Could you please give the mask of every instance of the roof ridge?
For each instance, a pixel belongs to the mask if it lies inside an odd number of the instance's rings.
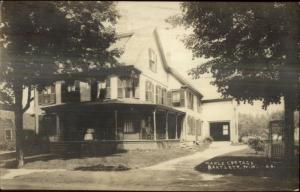
[[[163,50],[161,41],[159,37],[158,30],[159,29],[155,28],[154,31],[155,38],[158,45],[158,48],[160,52],[161,53],[163,66],[167,72],[171,73],[176,79],[189,88],[193,91],[197,93],[202,97],[204,97],[203,96],[200,91],[195,88],[194,87],[191,83],[185,80],[175,69],[171,68],[168,64],[168,62],[165,56],[164,50]]]

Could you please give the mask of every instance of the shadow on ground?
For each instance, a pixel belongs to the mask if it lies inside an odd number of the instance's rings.
[[[283,162],[279,160],[272,159],[266,158],[262,156],[248,156],[240,155],[242,156],[233,155],[235,156],[227,155],[225,156],[220,156],[206,161],[202,163],[195,167],[195,170],[206,173],[217,174],[225,175],[230,174],[237,176],[248,176],[271,177],[276,177],[283,178],[288,175],[294,177],[299,177],[299,165],[298,160],[294,166],[288,168],[284,167]]]
[[[25,155],[25,165],[29,163],[35,162],[38,161],[47,162],[53,160],[66,160],[79,159],[83,159],[93,157],[97,158],[98,157],[116,156],[120,156],[122,152],[123,153],[125,153],[128,151],[126,150],[116,150],[118,151],[103,153],[76,153],[56,154],[35,154],[35,156],[29,156]],[[1,165],[0,166],[0,167],[5,168],[14,169],[12,168],[17,168],[17,165],[16,160],[7,160]],[[120,169],[121,171],[122,167],[116,168],[115,169]],[[78,167],[84,169],[86,169],[83,167]],[[94,168],[90,168],[92,169],[97,169],[96,167]],[[114,168],[106,168],[108,169],[112,169]],[[85,168],[88,169],[90,169],[89,168]]]
[[[87,171],[126,171],[131,169],[124,165],[122,165],[120,164],[116,166],[112,166],[108,165],[98,164],[99,165],[89,166],[84,166],[75,168],[74,170]]]

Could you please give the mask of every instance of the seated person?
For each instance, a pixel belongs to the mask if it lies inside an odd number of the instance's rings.
[[[88,129],[87,130],[84,136],[84,140],[86,141],[90,141],[94,140],[94,136],[93,135],[95,131],[93,131],[95,130],[90,128]]]

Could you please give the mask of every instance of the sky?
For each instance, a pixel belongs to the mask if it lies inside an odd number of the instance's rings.
[[[202,58],[193,59],[191,51],[185,48],[185,47],[181,40],[188,31],[181,27],[173,28],[167,23],[164,21],[170,16],[181,13],[179,2],[136,2],[125,1],[117,3],[117,7],[121,16],[117,26],[117,31],[120,32],[132,31],[136,29],[148,27],[157,27],[165,52],[170,55],[170,66],[180,72],[185,77],[204,95],[204,99],[220,98],[221,95],[217,92],[217,87],[210,85],[212,78],[209,74],[205,74],[197,80],[192,79],[192,77],[187,74],[188,70],[196,66],[205,62],[206,60]],[[239,105],[238,110],[240,113],[259,114],[269,113],[275,111],[283,110],[283,104],[277,105],[270,105],[266,111],[261,108],[262,104],[260,101],[255,101],[254,105],[244,104]]]

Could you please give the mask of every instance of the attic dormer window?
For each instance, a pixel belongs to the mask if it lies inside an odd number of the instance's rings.
[[[149,67],[151,71],[156,72],[157,70],[157,56],[155,52],[150,47],[149,49]]]

